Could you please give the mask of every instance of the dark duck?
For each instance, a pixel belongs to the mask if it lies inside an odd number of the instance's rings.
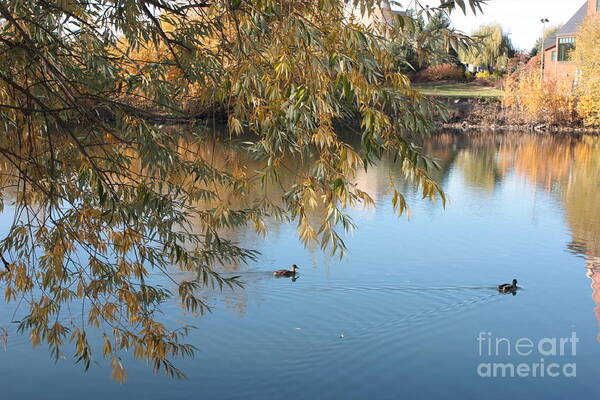
[[[292,277],[292,278],[296,277],[296,270],[300,268],[295,264],[293,264],[291,270],[283,270],[285,269],[274,271],[273,275],[276,277]]]
[[[513,279],[512,284],[505,283],[498,286],[498,291],[502,293],[514,293],[516,292],[518,288],[516,279]]]

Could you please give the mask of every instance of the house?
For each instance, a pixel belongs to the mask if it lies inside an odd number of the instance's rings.
[[[543,75],[545,81],[566,79],[575,82],[578,72],[578,67],[576,63],[570,61],[569,54],[575,48],[577,39],[577,32],[579,27],[587,17],[595,14],[600,13],[600,0],[587,0],[586,2],[556,34],[546,38],[544,43],[543,62],[544,70]]]
[[[468,64],[468,62],[465,66],[466,70],[470,72],[475,74],[487,70],[485,67],[473,64]]]

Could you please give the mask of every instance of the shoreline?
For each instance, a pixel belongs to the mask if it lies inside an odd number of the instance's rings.
[[[450,118],[446,121],[439,120],[434,123],[440,129],[451,129],[465,132],[475,130],[509,131],[514,132],[524,132],[546,134],[591,135],[600,135],[600,126],[585,126],[581,124],[561,124],[545,122],[524,122],[525,118],[519,111],[504,108],[498,99],[466,98],[459,99],[450,97],[438,98],[449,108]]]
[[[508,131],[509,132],[520,132],[544,134],[588,135],[595,136],[600,136],[600,127],[577,127],[556,125],[540,124],[498,124],[476,123],[471,123],[466,119],[460,122],[441,123],[437,124],[438,129],[450,129],[465,132],[473,131],[490,130],[496,132]]]

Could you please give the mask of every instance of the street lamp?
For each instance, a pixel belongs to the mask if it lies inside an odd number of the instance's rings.
[[[541,60],[540,77],[542,83],[543,85],[544,64],[545,60],[544,47],[545,38],[546,30],[546,25],[549,21],[550,20],[546,18],[542,18],[541,21],[543,27],[540,53]]]

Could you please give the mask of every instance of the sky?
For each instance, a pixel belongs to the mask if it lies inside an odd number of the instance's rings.
[[[537,38],[541,36],[542,28],[541,19],[546,18],[550,20],[547,26],[553,26],[566,23],[585,2],[585,0],[488,0],[488,4],[483,7],[484,14],[475,16],[470,13],[466,16],[460,11],[453,13],[452,19],[454,27],[466,33],[470,33],[480,25],[492,23],[500,23],[507,32],[511,33],[512,42],[517,48],[529,51],[534,45]],[[432,4],[437,3],[432,0]]]

